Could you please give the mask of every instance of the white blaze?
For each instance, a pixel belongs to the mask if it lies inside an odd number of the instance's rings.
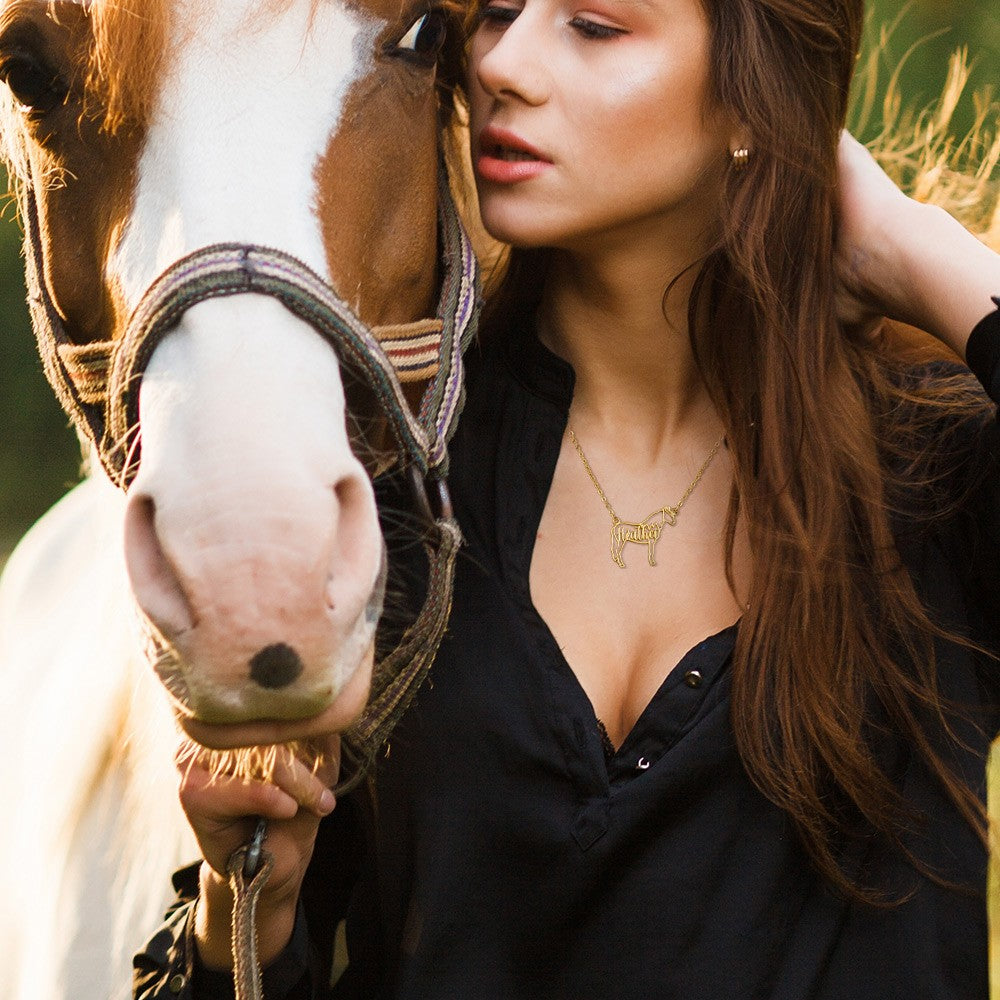
[[[350,449],[344,419],[344,397],[336,354],[318,333],[271,298],[244,295],[204,301],[190,309],[152,355],[140,391],[142,459],[128,508],[126,554],[136,599],[177,648],[178,665],[204,719],[225,709],[228,721],[280,716],[317,713],[351,680],[370,647],[374,626],[368,605],[381,567],[381,538],[371,485]],[[346,97],[370,67],[379,24],[331,0],[291,0],[276,13],[262,0],[177,0],[171,50],[139,163],[133,210],[110,268],[131,309],[163,270],[195,249],[221,242],[254,243],[291,253],[322,275],[329,275],[315,193],[317,168],[337,130]],[[288,644],[305,664],[301,680],[278,691],[248,690],[247,669],[257,651]]]
[[[180,256],[211,243],[237,241],[278,247],[299,257],[322,275],[328,271],[315,211],[315,168],[337,128],[345,96],[369,63],[378,23],[329,0],[319,4],[313,13],[311,0],[293,0],[280,15],[261,17],[261,0],[183,0],[176,5],[174,43],[140,162],[133,213],[111,267],[132,308],[155,277]]]

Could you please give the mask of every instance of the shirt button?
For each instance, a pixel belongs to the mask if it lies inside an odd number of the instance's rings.
[[[688,670],[684,676],[684,682],[687,687],[694,689],[699,688],[703,682],[703,677],[700,671],[696,670]]]
[[[186,984],[186,979],[184,975],[180,974],[176,974],[171,977],[168,984],[168,988],[171,993],[178,996],[184,989]]]

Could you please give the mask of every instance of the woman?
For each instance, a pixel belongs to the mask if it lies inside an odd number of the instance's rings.
[[[369,837],[350,798],[331,811],[332,768],[316,776],[291,762],[268,784],[211,783],[196,762],[185,768],[181,795],[207,861],[180,886],[188,898],[138,961],[137,996],[226,996],[230,907],[224,863],[248,833],[245,815],[268,815],[275,866],[258,920],[267,998],[324,996],[333,926],[346,911],[351,962],[332,995],[409,998],[969,998],[986,996],[983,756],[996,726],[998,489],[995,409],[956,361],[905,362],[872,325],[883,314],[928,330],[951,357],[966,358],[995,400],[1000,356],[1000,259],[943,213],[905,199],[852,139],[840,137],[862,21],[861,0],[485,0],[470,46],[469,105],[481,214],[489,232],[515,248],[470,374],[469,399],[452,454],[452,487],[467,543],[450,631],[427,686],[396,732],[377,776],[378,821]]]

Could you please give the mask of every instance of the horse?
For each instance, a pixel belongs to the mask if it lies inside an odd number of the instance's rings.
[[[132,953],[159,919],[173,866],[195,855],[174,794],[173,756],[178,726],[204,746],[225,749],[344,730],[355,781],[417,686],[443,630],[457,537],[445,486],[447,443],[462,400],[462,351],[474,332],[478,299],[474,257],[451,198],[449,129],[460,49],[459,4],[406,5],[372,0],[0,0],[0,148],[14,181],[25,235],[29,299],[46,373],[86,444],[90,475],[31,530],[10,560],[0,590],[0,665],[9,694],[0,724],[15,755],[0,784],[9,813],[2,835],[0,961],[7,1000],[123,995]],[[372,480],[387,476],[411,482],[431,575],[419,621],[376,666],[374,648],[390,564]]]

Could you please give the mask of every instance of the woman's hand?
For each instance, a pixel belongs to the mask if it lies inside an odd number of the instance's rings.
[[[917,326],[937,336],[962,358],[967,337],[977,322],[993,308],[989,296],[1000,294],[1000,258],[944,211],[906,197],[881,169],[867,150],[845,131],[839,145],[838,235],[835,250],[838,317],[847,325],[865,327],[884,316]]]
[[[332,735],[313,748],[319,752],[323,762],[316,773],[285,747],[276,748],[277,760],[270,780],[250,780],[225,774],[215,776],[208,767],[206,754],[189,740],[182,743],[176,759],[181,776],[180,800],[203,855],[198,906],[196,910],[195,933],[201,960],[211,968],[231,968],[230,928],[232,901],[226,866],[232,853],[251,839],[258,816],[269,820],[264,848],[273,858],[273,868],[257,904],[259,950],[262,966],[276,958],[291,937],[301,884],[312,853],[320,819],[332,811],[334,802],[330,789],[339,776],[340,736]]]

